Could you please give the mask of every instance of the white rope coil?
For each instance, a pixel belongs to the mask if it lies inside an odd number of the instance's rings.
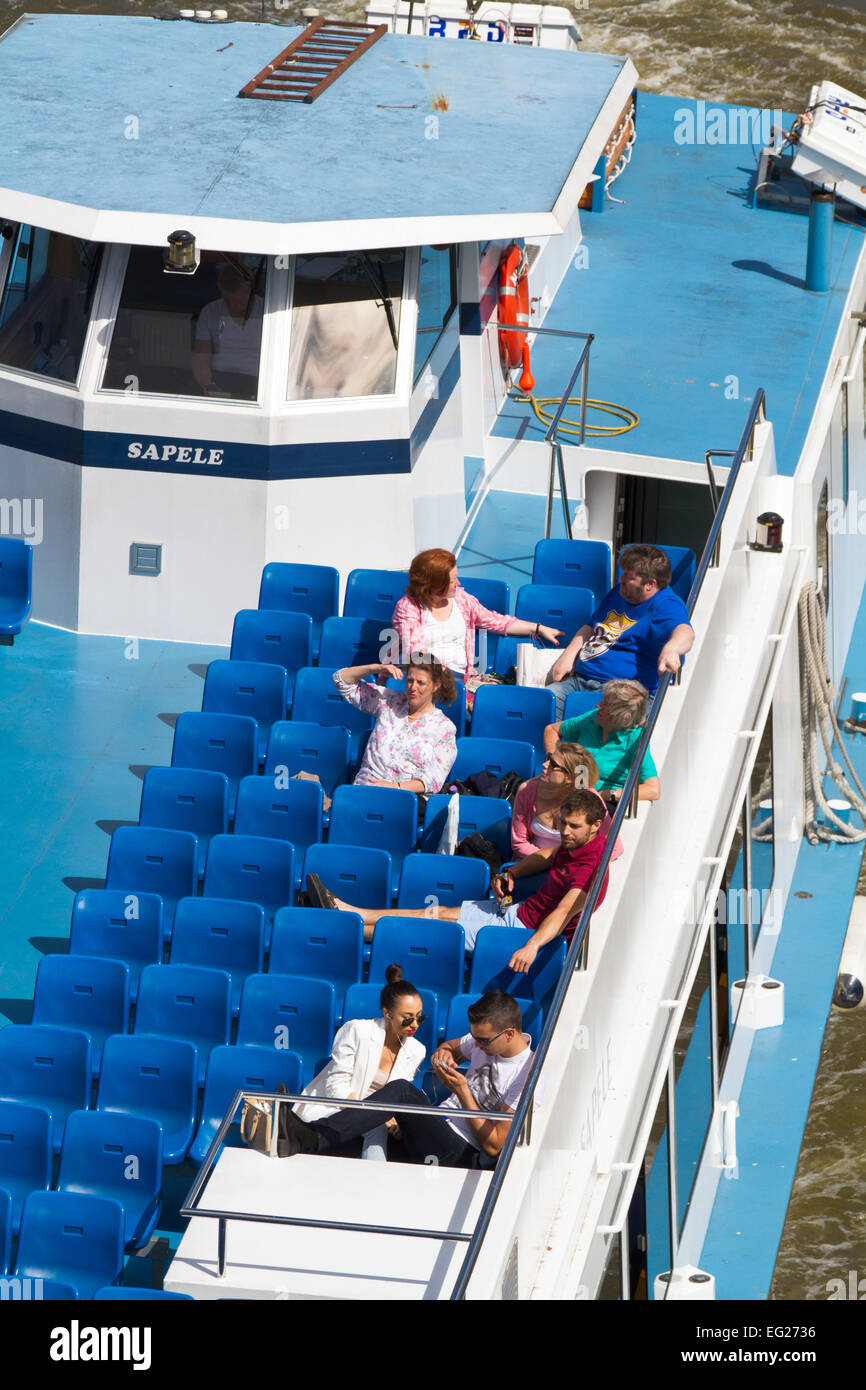
[[[805,832],[810,844],[826,841],[840,843],[862,842],[866,837],[866,829],[858,830],[844,822],[830,806],[823,789],[823,774],[828,775],[862,818],[866,821],[866,793],[853,768],[842,740],[833,705],[837,692],[831,683],[826,658],[826,619],[823,596],[813,581],[802,589],[798,603],[800,666],[800,684],[805,800]],[[817,736],[819,731],[824,750],[827,772],[822,774],[819,764]],[[838,833],[828,825],[816,823],[816,803],[826,820],[838,827]],[[852,781],[834,755],[834,747],[838,750]]]

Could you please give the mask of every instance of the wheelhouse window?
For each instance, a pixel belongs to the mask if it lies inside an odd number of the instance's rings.
[[[21,223],[12,230],[12,247],[0,303],[0,364],[70,383],[76,381],[103,250],[102,245]]]
[[[328,253],[298,256],[295,263],[291,339],[288,367],[288,400],[301,400],[384,395],[394,394],[405,256],[403,248],[347,253]]]
[[[158,248],[132,246],[101,389],[173,396],[206,396],[220,399],[249,401],[257,399],[265,287],[265,258],[209,251],[202,252],[200,266],[194,275],[166,274],[163,268],[163,252]]]
[[[421,247],[421,256],[418,289],[418,312],[413,379],[417,380],[441,335],[445,325],[456,305],[457,299],[456,268],[456,247]]]

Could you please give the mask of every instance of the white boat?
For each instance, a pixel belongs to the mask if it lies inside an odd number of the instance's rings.
[[[9,967],[28,998],[37,966],[26,940],[35,914],[64,935],[72,897],[60,874],[97,873],[106,842],[63,827],[91,825],[96,790],[105,814],[137,814],[138,782],[120,763],[167,763],[171,751],[155,713],[197,707],[199,678],[186,667],[228,645],[236,611],[256,606],[263,566],[283,562],[402,572],[420,549],[449,545],[465,579],[529,583],[535,544],[546,535],[679,546],[697,641],[678,684],[662,686],[649,722],[663,799],[622,818],[624,851],[601,909],[582,923],[536,1044],[537,1062],[496,1169],[469,1171],[304,1156],[284,1161],[213,1144],[173,1233],[164,1289],[202,1298],[492,1299],[766,1297],[857,873],[854,844],[812,849],[804,789],[820,783],[823,766],[803,766],[797,606],[810,583],[828,600],[826,656],[834,688],[846,677],[865,690],[859,499],[866,491],[863,222],[851,208],[842,222],[788,215],[755,199],[750,140],[766,113],[640,94],[630,59],[510,43],[439,44],[433,34],[331,29],[343,55],[371,40],[311,101],[298,73],[328,31],[212,21],[25,15],[0,40],[0,177],[0,521],[33,545],[32,621],[4,656],[7,814],[22,825],[4,911]],[[525,251],[536,411],[501,362],[499,268],[515,243]],[[55,709],[66,788],[98,716],[115,732],[94,755],[95,781],[70,794],[56,833],[29,780],[28,726],[41,757]],[[233,369],[219,371],[199,326],[234,284],[247,294]],[[766,540],[766,513],[784,518],[781,544]],[[52,874],[40,899],[35,868],[47,858]],[[735,1237],[760,1206],[747,1248]]]

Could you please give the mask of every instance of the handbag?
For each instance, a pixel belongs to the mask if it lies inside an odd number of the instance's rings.
[[[244,1144],[265,1154],[270,1156],[273,1127],[273,1106],[269,1100],[252,1097],[247,1097],[243,1105],[240,1124],[240,1136]],[[276,1148],[276,1157],[286,1157],[288,1128],[286,1120],[287,1106],[280,1105],[280,1125]],[[287,1087],[281,1083],[276,1088],[277,1094],[288,1094]]]
[[[453,853],[457,856],[478,858],[490,865],[491,879],[497,874],[505,861],[496,846],[477,832],[473,832],[458,843]]]
[[[517,644],[517,685],[542,688],[546,685],[548,675],[552,666],[562,653],[562,648],[544,646],[537,643],[537,638],[529,642]]]

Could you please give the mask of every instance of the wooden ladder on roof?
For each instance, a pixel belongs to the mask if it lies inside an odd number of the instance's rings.
[[[304,31],[239,91],[238,96],[272,100],[300,101],[311,103],[388,30],[387,26],[324,20],[319,16]]]

